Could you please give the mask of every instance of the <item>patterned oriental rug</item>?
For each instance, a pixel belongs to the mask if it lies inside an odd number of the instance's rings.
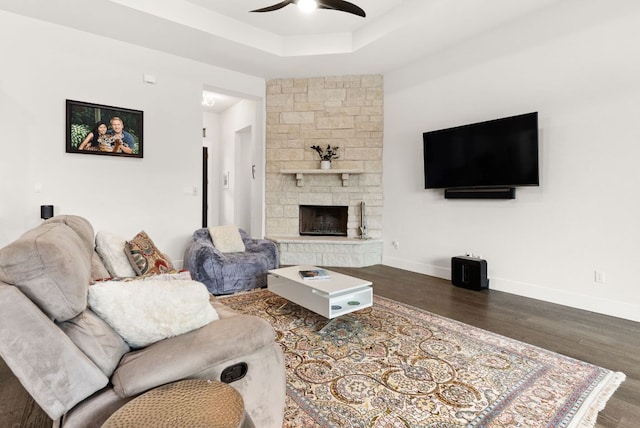
[[[225,304],[241,312],[259,316],[271,323],[277,332],[277,340],[285,354],[287,369],[287,404],[284,427],[414,428],[421,427],[445,428],[462,427],[594,427],[598,413],[623,380],[624,375],[480,329],[375,295],[373,307],[352,313],[350,317],[336,319],[321,335],[318,331],[328,322],[325,318],[264,290],[224,298]]]

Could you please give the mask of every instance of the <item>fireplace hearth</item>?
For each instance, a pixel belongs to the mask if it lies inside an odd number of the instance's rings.
[[[302,205],[299,205],[299,231],[300,235],[326,236],[347,236],[348,206]]]

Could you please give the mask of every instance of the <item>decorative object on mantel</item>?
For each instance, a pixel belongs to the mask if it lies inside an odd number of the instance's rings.
[[[361,200],[360,207],[360,233],[361,231],[360,238],[363,239],[369,239],[368,235],[367,234],[366,217],[365,210],[365,202]]]
[[[320,167],[322,169],[331,169],[331,160],[339,158],[338,152],[339,146],[334,146],[333,148],[328,144],[325,152],[320,146],[314,145],[310,147],[315,150],[319,155],[321,160]]]
[[[335,174],[341,176],[342,182],[343,187],[349,187],[349,174],[363,174],[365,170],[357,169],[331,169],[327,170],[319,169],[284,169],[279,171],[282,174],[295,174],[297,182],[296,185],[298,187],[303,187],[304,185],[303,179],[305,174],[311,175],[312,174],[316,175],[329,174]]]

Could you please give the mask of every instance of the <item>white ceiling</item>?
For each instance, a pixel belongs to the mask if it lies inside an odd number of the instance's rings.
[[[0,0],[0,9],[116,39],[263,78],[298,77],[386,73],[441,51],[562,0],[352,0],[366,11],[367,18],[331,10],[317,10],[311,14],[303,14],[294,4],[270,13],[249,13],[253,9],[273,5],[281,0]],[[96,24],[104,21],[104,17],[118,17],[106,25]]]

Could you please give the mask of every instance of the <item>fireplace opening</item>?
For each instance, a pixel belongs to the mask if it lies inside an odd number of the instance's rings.
[[[329,206],[307,205],[301,205],[299,208],[299,231],[300,235],[333,236],[347,236],[348,206]]]

